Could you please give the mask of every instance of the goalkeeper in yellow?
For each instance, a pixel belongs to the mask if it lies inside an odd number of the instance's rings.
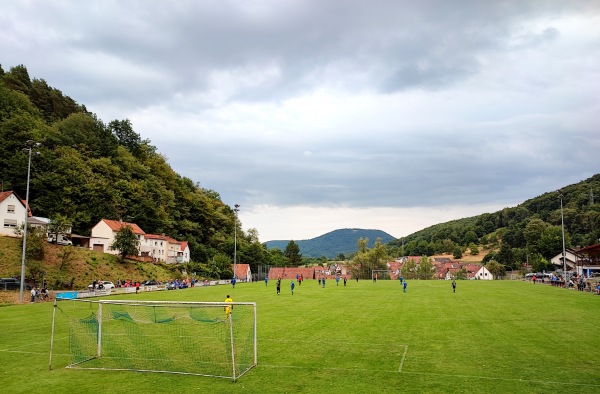
[[[224,307],[224,309],[226,314],[226,318],[228,318],[233,309],[233,305],[228,305]],[[231,295],[227,295],[227,297],[224,302],[228,303],[233,302],[233,301],[230,296]]]

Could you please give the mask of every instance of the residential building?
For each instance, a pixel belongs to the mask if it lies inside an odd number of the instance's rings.
[[[565,253],[566,258],[565,260],[567,271],[572,270],[576,267],[577,263],[582,257],[578,252],[570,248],[566,248]],[[564,268],[563,265],[562,251],[558,254],[549,260],[552,264],[552,265],[561,270]]]
[[[26,211],[26,203],[19,197],[18,197],[14,191],[6,191],[4,192],[0,192],[0,235],[11,236],[16,236],[15,231],[18,227],[23,225],[27,212],[27,216],[31,216],[31,212]]]
[[[240,281],[251,282],[252,280],[252,275],[249,264],[243,264],[239,263],[237,264],[236,265],[236,271],[235,275],[236,279]],[[233,270],[233,263],[231,266],[232,272]]]
[[[180,251],[182,259],[181,263],[186,263],[190,261],[190,250],[189,245],[187,241],[181,241],[180,244],[181,245],[180,247],[181,251]]]
[[[137,236],[140,247],[144,240],[145,233],[137,224],[114,220],[102,219],[92,228],[90,240],[90,249],[101,252],[117,255],[119,254],[119,250],[113,250],[111,246],[115,239],[115,236],[122,227],[131,227],[134,234]]]
[[[185,263],[190,261],[190,254],[188,242],[183,241],[179,241],[163,234],[162,235],[152,234],[145,234],[142,242],[140,246],[140,251],[142,256],[147,256],[152,257],[153,261],[157,262],[174,263]]]
[[[481,266],[479,270],[477,271],[472,279],[487,280],[493,280],[494,278],[490,271],[484,266]]]

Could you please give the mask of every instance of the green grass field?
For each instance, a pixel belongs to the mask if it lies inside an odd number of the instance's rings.
[[[329,281],[323,290],[316,281],[305,281],[291,296],[288,280],[282,284],[282,294],[277,297],[274,283],[239,284],[232,290],[230,286],[201,287],[191,289],[117,296],[120,299],[202,301],[223,301],[228,293],[236,301],[252,301],[258,304],[258,365],[234,383],[228,379],[154,373],[66,369],[70,356],[62,351],[54,355],[52,370],[48,370],[52,312],[52,303],[16,305],[0,307],[0,383],[6,393],[36,392],[59,393],[100,392],[239,393],[454,393],[600,393],[600,297],[585,293],[518,281],[459,281],[456,294],[447,281],[409,281],[408,293],[403,293],[398,282],[349,281],[347,288]],[[66,326],[54,333],[58,341],[66,341],[67,331]]]

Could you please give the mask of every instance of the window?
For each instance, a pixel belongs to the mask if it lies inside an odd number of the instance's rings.
[[[11,213],[14,214],[15,212],[15,205],[8,205],[7,209],[7,213]]]
[[[17,220],[11,219],[5,219],[4,222],[4,228],[16,228],[17,226]]]

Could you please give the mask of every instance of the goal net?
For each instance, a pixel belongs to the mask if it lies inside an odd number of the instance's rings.
[[[375,279],[379,280],[387,280],[391,279],[390,276],[390,272],[387,270],[372,270],[371,273],[371,277],[374,281]]]
[[[70,362],[68,368],[119,370],[174,373],[229,378],[235,380],[257,364],[256,303],[129,301],[107,300],[94,301],[74,299],[55,302],[52,330],[52,349],[56,330],[68,331]],[[232,307],[230,315],[226,315],[226,307]],[[52,350],[49,363],[52,368]]]

